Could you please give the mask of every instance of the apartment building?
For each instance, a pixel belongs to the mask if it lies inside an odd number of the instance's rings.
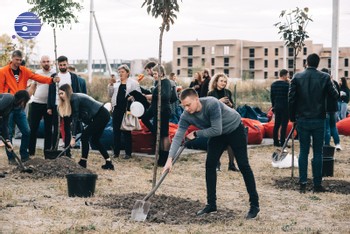
[[[293,76],[293,72],[294,52],[293,48],[286,48],[283,41],[274,41],[260,42],[234,39],[232,40],[206,40],[184,41],[173,41],[173,69],[179,77],[192,77],[194,72],[203,70],[205,68],[209,69],[212,75],[218,72],[223,72],[232,78],[255,79],[274,79],[278,77],[279,70],[283,68],[288,69]],[[320,67],[330,68],[331,64],[331,48],[327,48],[320,44],[313,44],[312,41],[306,41],[303,50],[299,52],[296,62],[296,72],[303,70],[307,55],[311,53],[315,53],[319,54],[321,58]],[[339,48],[339,77],[344,76],[348,77],[349,70],[350,47]]]

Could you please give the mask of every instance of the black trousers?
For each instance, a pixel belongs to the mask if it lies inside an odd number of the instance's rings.
[[[241,125],[231,133],[210,138],[208,142],[207,156],[206,163],[206,174],[207,196],[207,202],[209,205],[216,206],[216,194],[217,174],[216,167],[219,160],[223,152],[227,147],[227,146],[231,146],[237,161],[238,166],[243,177],[249,197],[249,201],[251,206],[255,206],[259,207],[259,199],[256,187],[255,179],[253,173],[249,164],[247,152],[247,139],[243,124],[239,124]]]
[[[278,109],[274,111],[275,117],[275,123],[273,131],[273,140],[275,144],[279,142],[282,146],[284,144],[286,137],[286,132],[288,124],[289,118],[288,113],[288,109],[284,109],[280,110]],[[279,141],[279,130],[281,126],[280,139]]]
[[[82,146],[82,158],[88,159],[89,148],[90,148],[89,144],[89,140],[95,145],[101,154],[105,159],[109,158],[108,152],[107,151],[102,144],[101,145],[100,139],[106,126],[108,123],[110,118],[110,114],[106,108],[102,107],[94,117],[92,122],[87,126],[85,130],[83,130],[81,138]]]
[[[121,144],[121,135],[123,132],[125,144],[125,154],[131,156],[132,150],[132,140],[131,131],[124,131],[120,129],[120,128],[123,118],[125,111],[125,109],[121,110],[116,108],[113,110],[112,117],[113,130],[114,138],[114,152],[115,156],[120,154]]]
[[[34,102],[30,104],[30,110],[29,123],[31,131],[30,132],[29,151],[29,155],[35,155],[36,146],[37,140],[37,133],[39,128],[40,122],[43,117],[44,121],[44,151],[45,149],[49,149],[51,148],[52,138],[52,115],[47,114],[47,104],[42,104]]]

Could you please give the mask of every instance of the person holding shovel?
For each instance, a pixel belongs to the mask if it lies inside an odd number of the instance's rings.
[[[86,169],[87,166],[87,161],[89,150],[89,140],[95,145],[106,161],[104,166],[103,164],[101,168],[107,170],[114,170],[114,166],[109,156],[107,151],[101,143],[100,138],[110,118],[110,115],[107,109],[102,104],[86,94],[80,93],[73,93],[72,87],[68,84],[65,84],[61,86],[60,85],[58,94],[59,96],[58,112],[61,117],[70,116],[72,119],[72,137],[69,145],[74,148],[77,131],[77,123],[79,120],[88,126],[83,131],[81,136],[82,148],[82,156],[78,164]]]
[[[186,89],[181,92],[180,97],[181,103],[185,110],[180,118],[179,126],[170,148],[169,157],[163,169],[164,174],[167,170],[171,171],[173,158],[178,150],[185,135],[187,128],[191,125],[197,126],[200,130],[194,131],[187,135],[187,139],[191,140],[197,137],[205,137],[209,138],[208,142],[206,164],[207,205],[201,210],[197,212],[197,216],[204,215],[210,213],[217,212],[216,199],[216,189],[217,177],[216,166],[224,150],[230,145],[236,157],[237,163],[243,176],[244,180],[249,196],[250,208],[245,219],[252,219],[256,217],[260,210],[259,205],[259,197],[256,188],[254,176],[248,161],[247,148],[247,140],[243,125],[239,113],[214,97],[209,97],[199,98],[197,92],[192,89]]]
[[[13,95],[8,93],[0,94],[0,125],[1,135],[6,142],[9,147],[5,150],[9,151],[13,151],[13,147],[9,135],[9,116],[13,109],[18,108],[24,108],[29,100],[30,99],[29,94],[26,90],[20,90]],[[16,164],[14,157],[9,159],[9,164]]]

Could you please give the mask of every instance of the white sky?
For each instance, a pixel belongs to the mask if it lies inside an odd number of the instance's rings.
[[[309,23],[307,29],[311,40],[315,43],[321,43],[328,47],[331,47],[332,0],[245,0],[241,1],[229,0],[218,0],[214,1],[206,0],[179,0],[180,8],[177,19],[169,32],[164,33],[163,44],[163,61],[172,60],[172,42],[186,40],[238,39],[258,41],[273,41],[280,40],[277,31],[273,24],[280,21],[279,15],[282,9],[289,9],[309,7],[311,18],[315,21]],[[155,19],[147,14],[146,8],[140,8],[144,0],[94,0],[95,12],[107,53],[109,59],[146,59],[150,57],[158,57],[158,48],[159,28],[161,19]],[[89,24],[90,0],[74,0],[84,4],[84,9],[78,14],[80,23],[71,25],[73,29],[57,30],[58,55],[65,55],[70,59],[88,59]],[[0,17],[0,34],[6,33],[11,36],[15,34],[14,22],[18,15],[27,11],[30,7],[25,0],[1,0]],[[350,47],[350,0],[340,0],[339,35],[339,47]],[[37,38],[37,55],[49,54],[53,58],[53,36],[51,27],[45,24]],[[93,59],[103,59],[104,57],[95,26],[94,25],[93,48]]]

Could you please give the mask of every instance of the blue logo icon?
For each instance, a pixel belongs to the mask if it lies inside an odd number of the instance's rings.
[[[37,15],[31,12],[25,12],[21,14],[16,18],[14,25],[15,30],[18,36],[24,39],[31,39],[35,37],[40,33],[41,29],[41,21]]]

